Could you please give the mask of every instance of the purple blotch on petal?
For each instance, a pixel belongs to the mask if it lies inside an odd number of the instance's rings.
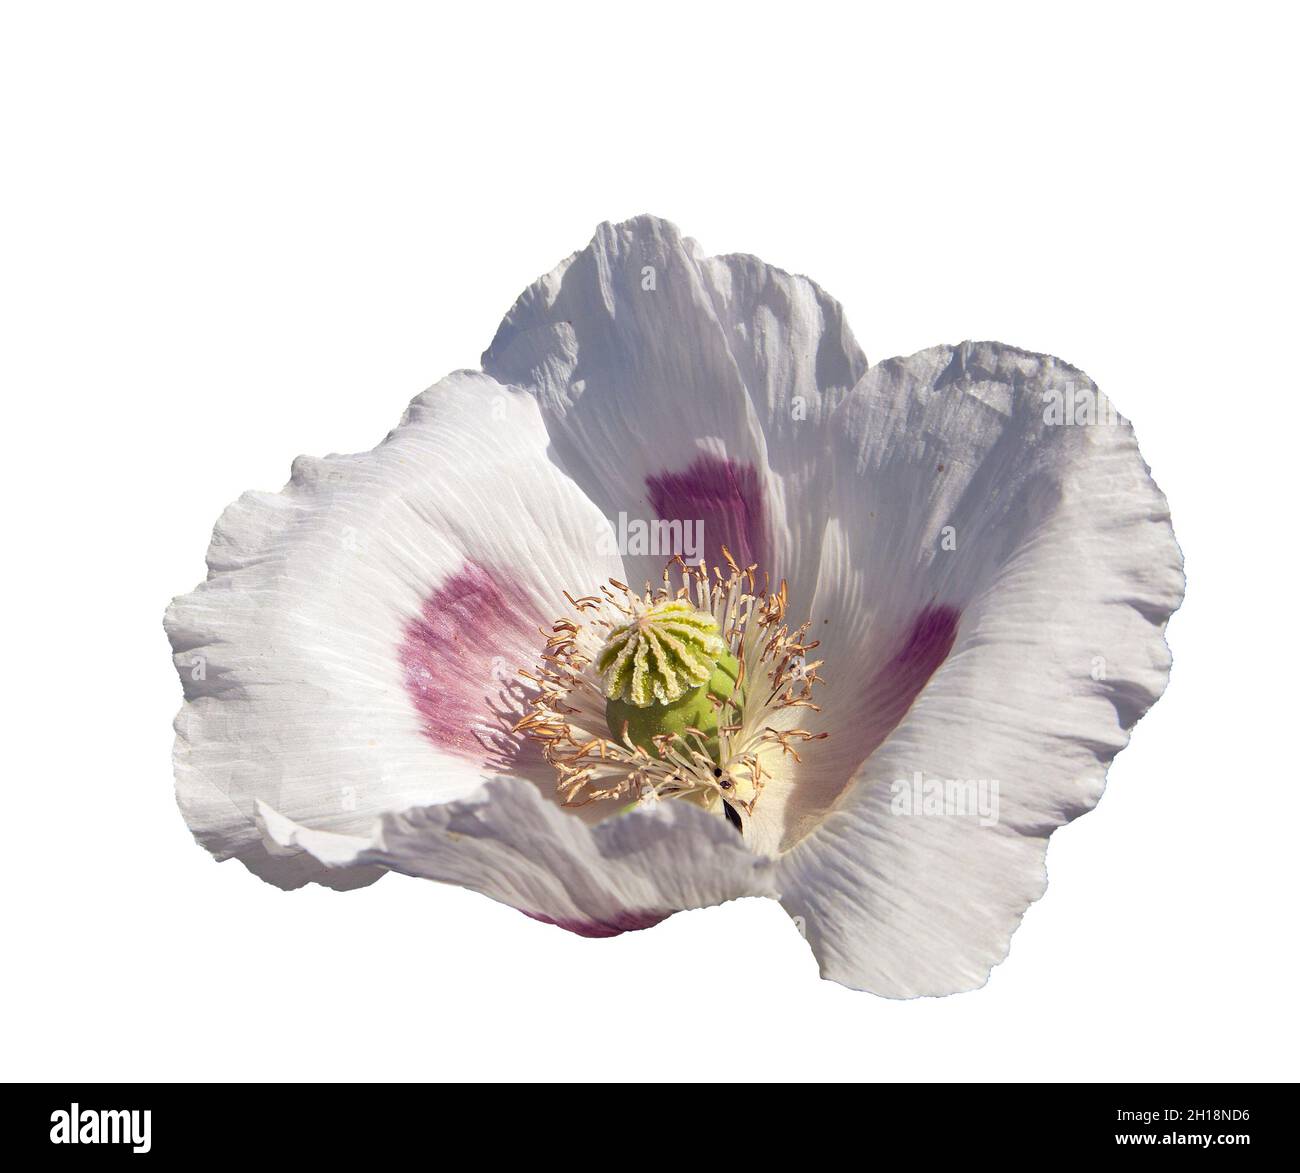
[[[420,717],[422,731],[438,748],[496,768],[509,767],[530,744],[510,728],[523,712],[528,693],[517,669],[535,662],[539,618],[520,610],[523,592],[512,587],[508,577],[472,562],[468,562],[428,595],[417,614],[406,623],[398,649],[407,691]]]
[[[543,914],[522,910],[530,918],[543,923],[553,925],[580,936],[592,938],[604,938],[616,936],[629,931],[638,931],[653,927],[667,918],[672,913],[645,910],[620,912],[615,917],[604,920],[588,920],[576,918],[566,918],[556,919]]]
[[[863,729],[868,735],[868,743],[864,748],[864,756],[872,752],[904,716],[931,677],[952,650],[962,613],[954,607],[945,605],[930,605],[918,613],[896,651],[868,681],[864,708],[870,719]]]
[[[657,519],[703,523],[703,555],[707,565],[725,567],[720,548],[725,544],[741,567],[755,563],[769,571],[765,507],[759,477],[753,467],[710,455],[700,455],[684,470],[651,475],[645,480],[652,507]]]

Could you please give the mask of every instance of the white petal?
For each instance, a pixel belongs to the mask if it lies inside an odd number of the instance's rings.
[[[963,344],[884,363],[868,374],[842,409],[834,537],[826,546],[817,614],[826,617],[828,695],[834,699],[842,755],[874,750],[846,789],[833,786],[818,798],[835,809],[781,861],[783,904],[803,921],[825,975],[848,985],[894,996],[947,993],[978,986],[1004,954],[1021,915],[1045,887],[1044,853],[1049,832],[1097,803],[1108,764],[1165,685],[1170,665],[1163,627],[1183,596],[1183,576],[1164,498],[1149,476],[1128,423],[1117,419],[1086,376],[1056,360],[993,344]],[[891,786],[920,774],[922,781],[997,782],[999,810],[994,826],[962,814],[910,815],[891,810]],[[907,715],[890,710],[889,679],[911,701],[912,678],[947,637],[955,642]],[[1055,397],[1092,405],[1100,421],[1090,426],[1048,424]],[[948,628],[926,617],[954,615]],[[957,548],[943,548],[948,525]]]
[[[729,349],[738,366],[763,430],[768,472],[769,508],[780,523],[773,526],[770,570],[776,579],[787,578],[796,622],[806,618],[812,602],[822,537],[827,522],[830,464],[825,458],[830,417],[867,369],[867,363],[846,322],[840,305],[808,278],[789,274],[747,254],[700,258],[700,266]]]
[[[466,887],[583,936],[604,936],[651,926],[676,911],[716,905],[743,896],[773,896],[771,861],[750,853],[728,823],[685,802],[667,802],[637,809],[592,826],[544,799],[536,787],[516,779],[498,778],[462,800],[387,814],[369,839],[307,831],[272,810],[263,810],[266,827],[283,844],[304,848],[332,869],[376,865],[411,875]]]
[[[703,522],[705,561],[719,566],[722,544],[743,564],[756,560],[776,580],[784,576],[801,586],[800,569],[815,566],[825,514],[822,470],[816,459],[830,411],[866,367],[836,304],[809,281],[784,274],[750,257],[707,258],[671,224],[645,215],[620,225],[602,224],[591,244],[527,290],[504,320],[482,363],[488,374],[532,390],[542,403],[558,460],[612,520]],[[626,557],[633,585],[658,580],[665,557]]]
[[[533,399],[474,372],[450,377],[414,401],[399,428],[372,453],[295,461],[292,480],[281,494],[248,493],[222,515],[209,552],[210,579],[171,607],[166,620],[188,701],[177,719],[177,796],[194,833],[218,857],[238,856],[267,879],[289,886],[324,874],[300,855],[269,854],[257,823],[257,801],[314,830],[353,833],[368,828],[380,813],[466,795],[505,763],[525,774],[539,764],[518,754],[508,730],[519,705],[518,668],[533,666],[541,640],[538,629],[567,610],[561,591],[584,592],[623,570],[618,557],[599,552],[609,530],[602,517],[547,457],[548,438]]]

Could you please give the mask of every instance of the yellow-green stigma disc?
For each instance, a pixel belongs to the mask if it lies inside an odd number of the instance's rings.
[[[690,729],[698,730],[704,739],[705,750],[716,762],[719,753],[718,723],[734,720],[744,695],[738,686],[739,665],[722,638],[714,616],[681,600],[664,600],[643,609],[612,631],[597,657],[596,666],[603,678],[607,723],[613,737],[622,742],[625,728],[631,742],[655,754],[654,738],[667,734],[681,735],[688,749],[700,749],[694,738],[685,737]]]

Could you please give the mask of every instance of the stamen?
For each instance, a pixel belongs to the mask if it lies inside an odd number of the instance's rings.
[[[577,616],[556,618],[547,637],[540,666],[521,674],[537,688],[528,712],[514,727],[536,741],[557,774],[557,793],[565,806],[584,807],[596,801],[628,806],[664,799],[685,799],[723,816],[743,835],[766,784],[783,761],[802,762],[799,750],[827,735],[796,727],[782,714],[793,709],[820,711],[812,696],[822,662],[805,659],[819,642],[808,640],[808,623],[792,631],[787,626],[788,593],[785,581],[772,593],[753,565],[741,568],[724,546],[727,571],[688,566],[679,556],[666,566],[661,586],[638,593],[613,578],[594,595],[563,595]]]

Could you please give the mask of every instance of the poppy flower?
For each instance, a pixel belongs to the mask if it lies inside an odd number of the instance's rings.
[[[709,257],[664,220],[601,225],[592,243],[530,287],[507,314],[477,370],[456,372],[416,398],[391,434],[370,453],[297,460],[281,493],[245,493],[216,524],[205,583],[172,604],[165,619],[185,693],[175,752],[178,802],[199,843],[279,886],[358,887],[390,871],[462,885],[576,933],[599,937],[652,926],[673,913],[754,895],[781,901],[833,981],[894,997],[950,993],[982,985],[1044,883],[1048,835],[1098,802],[1109,763],[1168,680],[1167,622],[1184,589],[1169,513],[1128,425],[1083,373],[1056,359],[992,342],[941,346],[869,367],[837,304],[813,283],[746,256]]]

